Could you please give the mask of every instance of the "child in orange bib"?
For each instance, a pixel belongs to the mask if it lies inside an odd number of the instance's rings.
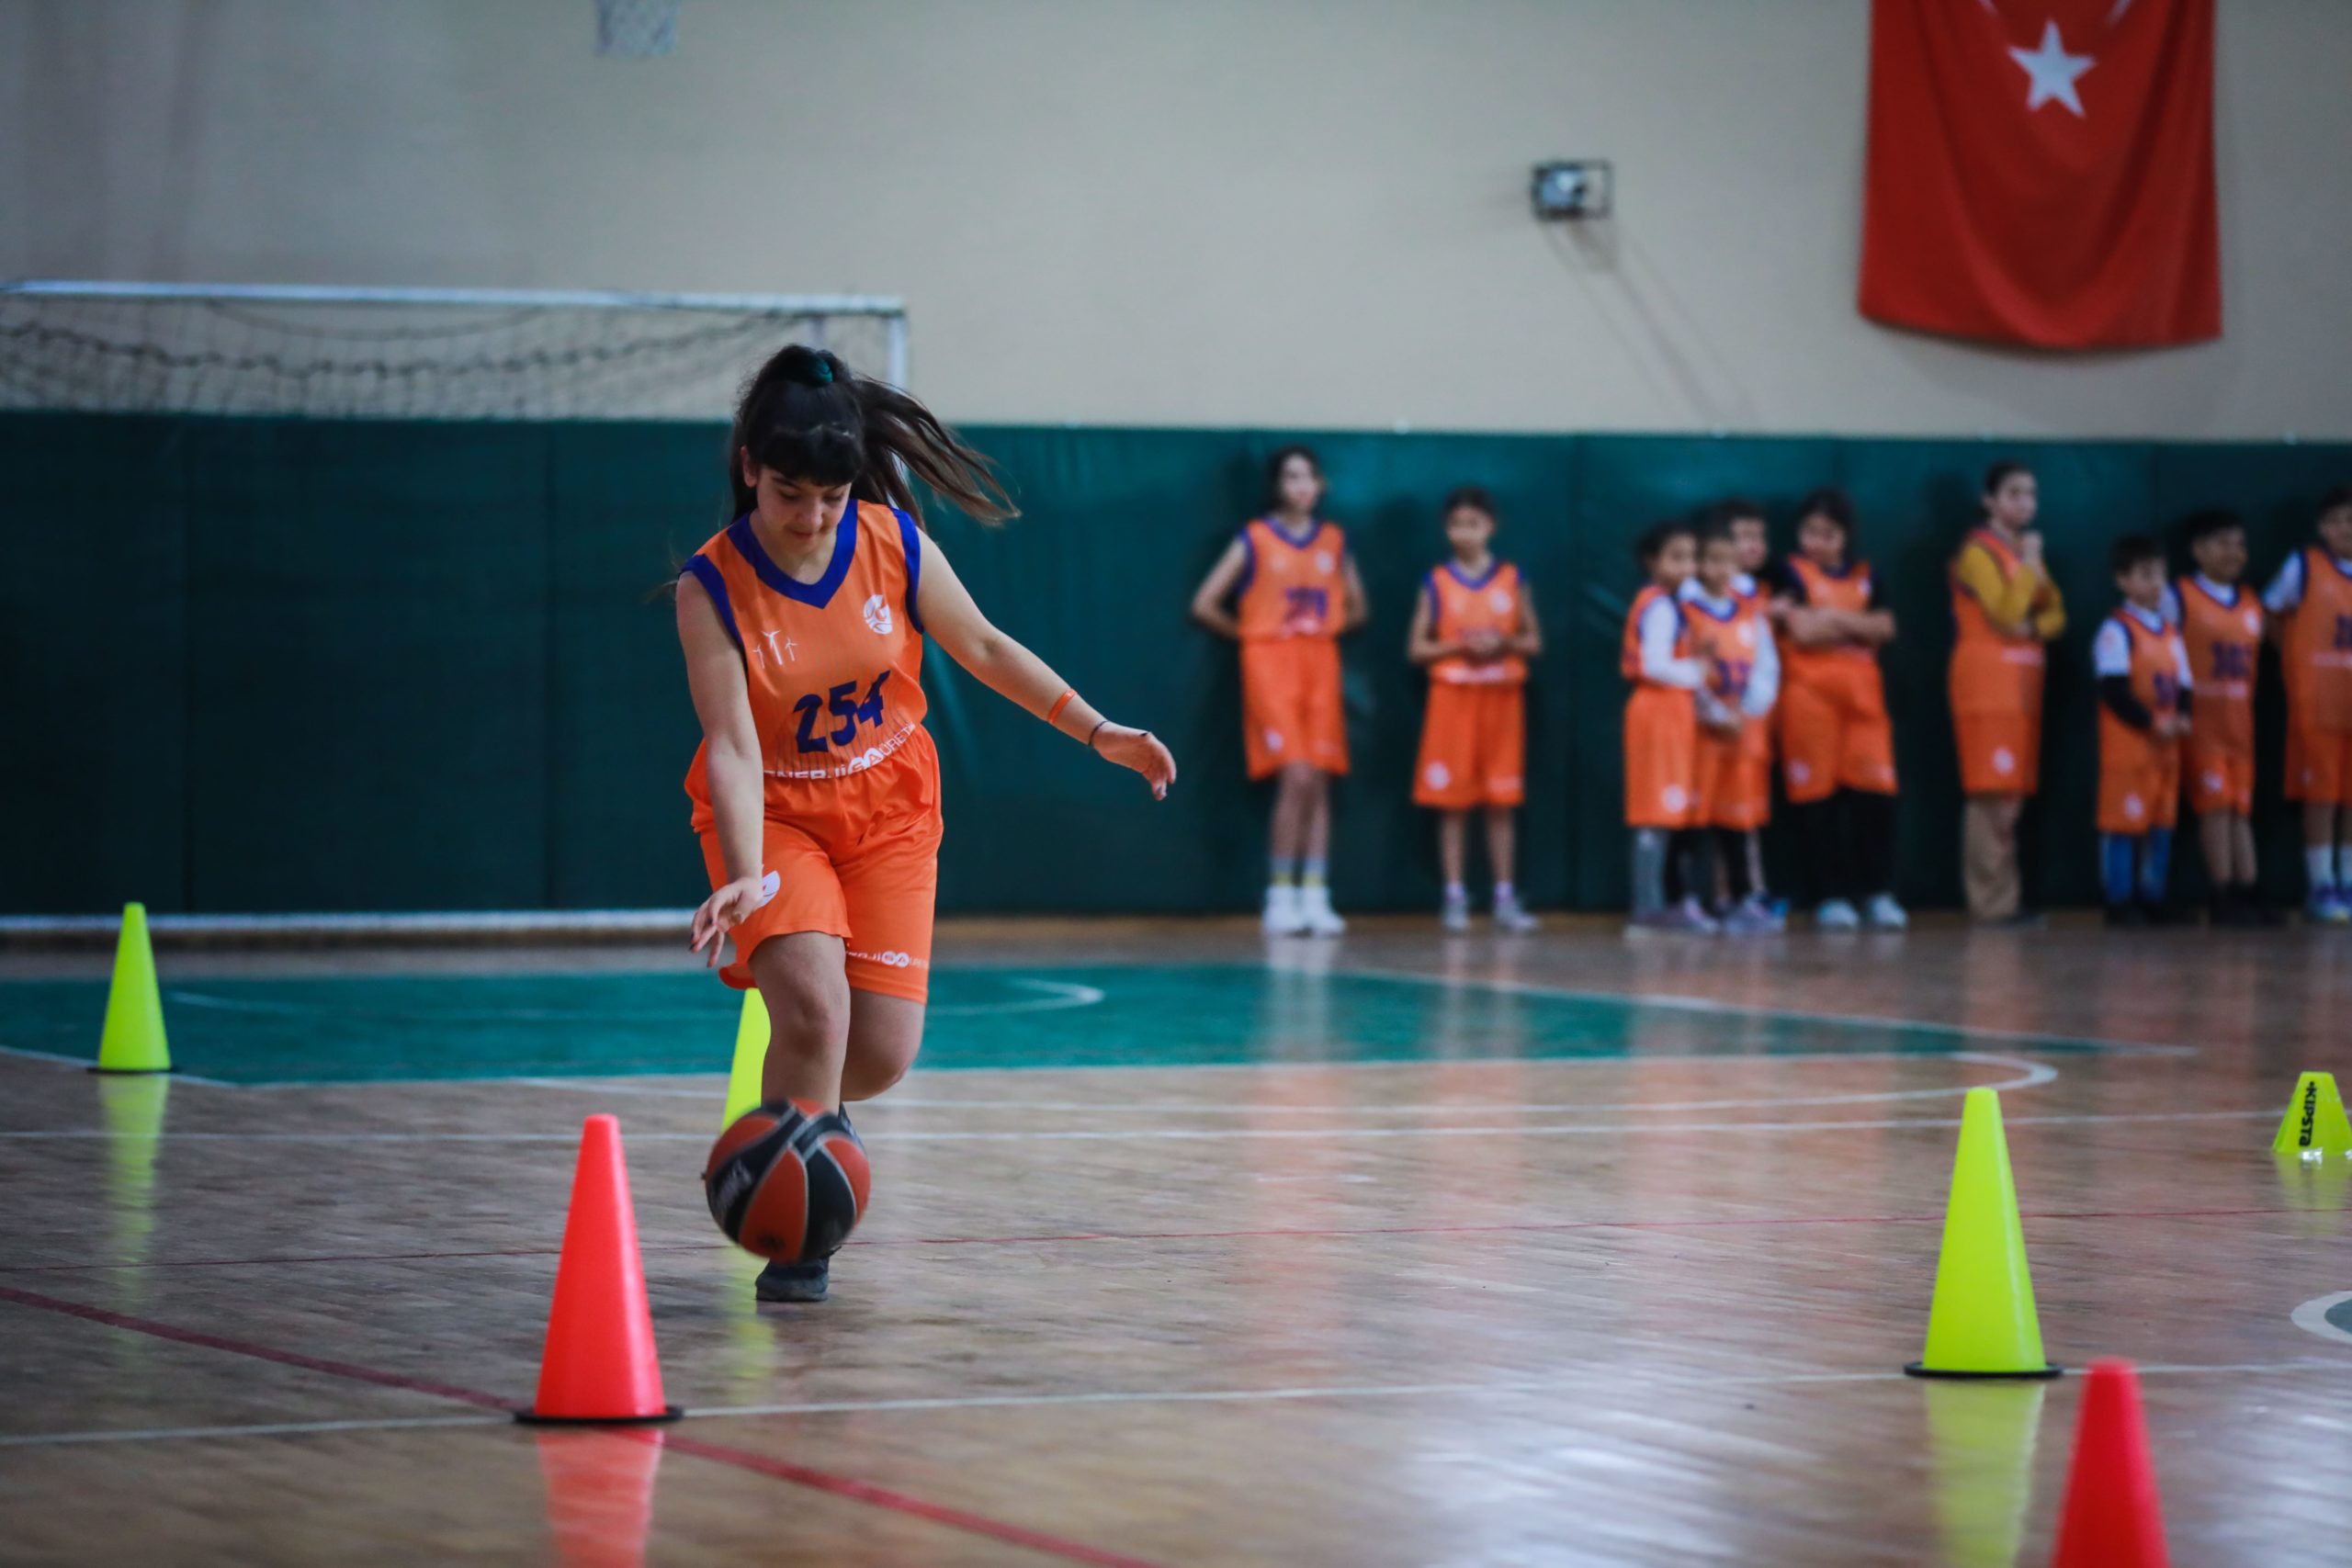
[[[900,390],[855,377],[835,355],[794,344],[772,357],[749,385],[737,412],[728,462],[737,518],[691,557],[677,583],[677,620],[702,739],[685,780],[713,892],[694,915],[690,942],[716,966],[730,936],[736,955],[720,972],[729,986],[761,990],[772,1028],[762,1077],[762,1102],[827,1111],[881,1093],[903,1076],[922,1043],[941,825],[939,773],[920,681],[922,644],[931,637],[975,678],[1164,793],[1175,775],[1169,751],[1147,732],[1109,723],[1032,653],[990,626],[921,526],[910,473],[978,519],[1000,520],[1012,512],[986,461]],[[763,1300],[823,1300],[829,1263],[772,1264],[756,1285]]]
[[[1268,934],[1340,935],[1346,923],[1332,908],[1328,881],[1331,779],[1349,771],[1338,638],[1366,618],[1362,582],[1340,526],[1317,515],[1324,488],[1322,470],[1310,448],[1291,446],[1275,452],[1269,467],[1269,512],[1245,524],[1196,591],[1191,611],[1201,624],[1240,643],[1243,733],[1250,778],[1278,780],[1271,826],[1272,870],[1261,921]]]
[[[2043,564],[2041,535],[2032,528],[2038,513],[2038,485],[2032,471],[2018,462],[1998,462],[1987,468],[1983,490],[1984,522],[1963,544],[1949,570],[1957,637],[1949,664],[1949,684],[1965,796],[1962,843],[1963,886],[1972,918],[2003,924],[2025,919],[2016,831],[2025,801],[2037,792],[2046,644],[2062,635],[2066,622],[2063,600]]]
[[[1446,500],[1442,517],[1453,557],[1427,575],[1408,632],[1408,657],[1429,670],[1430,684],[1413,793],[1416,803],[1439,810],[1441,862],[1445,885],[1440,919],[1447,931],[1467,931],[1470,913],[1464,878],[1468,814],[1484,807],[1489,859],[1495,881],[1494,917],[1498,930],[1515,932],[1535,930],[1537,923],[1520,904],[1513,881],[1515,808],[1524,800],[1524,693],[1528,660],[1541,652],[1541,638],[1532,600],[1518,569],[1490,552],[1498,517],[1492,499],[1481,488],[1463,487]]]
[[[1774,615],[1783,666],[1780,724],[1784,784],[1805,859],[1822,895],[1815,913],[1823,930],[1904,929],[1908,916],[1893,896],[1896,772],[1878,650],[1894,638],[1895,626],[1869,563],[1858,558],[1852,502],[1840,490],[1813,491],[1801,505],[1797,551],[1784,561],[1775,582]]]
[[[2209,875],[2211,921],[2218,926],[2258,925],[2274,917],[2258,902],[2256,844],[2251,819],[2255,771],[2254,684],[2265,627],[2265,612],[2257,597],[2241,582],[2247,557],[2245,531],[2235,513],[2210,510],[2190,517],[2184,531],[2198,570],[2166,588],[2164,611],[2182,638],[2196,687],[2196,723],[2183,744],[2182,769]]]
[[[2192,677],[2185,644],[2163,615],[2165,585],[2163,552],[2151,537],[2135,535],[2122,538],[2113,547],[2112,566],[2123,604],[2099,626],[2092,650],[2099,699],[2100,784],[2097,825],[2101,837],[2103,886],[2109,925],[2162,923],[2171,841],[2180,791],[2180,739],[2190,731],[2189,706]]]
[[[2305,912],[2316,924],[2352,925],[2352,486],[2333,491],[2323,501],[2317,525],[2318,540],[2290,556],[2263,596],[2279,643],[2289,698],[2290,797],[2301,800],[2309,895]]]
[[[1632,837],[1632,926],[1635,929],[1713,934],[1718,928],[1701,900],[1713,880],[1703,834],[1692,834],[1697,739],[1696,692],[1705,680],[1706,669],[1691,653],[1690,630],[1676,594],[1696,568],[1695,532],[1690,523],[1678,521],[1654,525],[1638,541],[1637,553],[1648,580],[1631,603],[1621,641],[1620,671],[1633,685],[1623,720],[1624,814]]]
[[[1707,676],[1695,694],[1698,722],[1694,757],[1693,826],[1712,834],[1716,863],[1725,876],[1726,895],[1719,918],[1725,933],[1741,934],[1778,931],[1781,919],[1766,901],[1752,830],[1765,814],[1758,795],[1769,794],[1769,761],[1761,766],[1750,731],[1763,728],[1777,699],[1779,678],[1777,651],[1762,599],[1739,569],[1740,548],[1728,514],[1718,508],[1699,529],[1697,573],[1678,591],[1691,656],[1702,664]]]

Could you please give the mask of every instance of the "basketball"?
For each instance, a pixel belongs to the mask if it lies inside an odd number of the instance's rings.
[[[732,1122],[713,1144],[703,1176],[710,1213],[730,1241],[771,1261],[790,1264],[827,1258],[842,1246],[861,1218],[869,1190],[869,1168],[862,1143],[841,1111],[810,1111],[788,1100],[756,1107]]]

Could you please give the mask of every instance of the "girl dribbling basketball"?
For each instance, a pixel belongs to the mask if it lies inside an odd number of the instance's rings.
[[[678,581],[676,615],[702,739],[685,782],[713,891],[693,917],[691,946],[715,966],[730,934],[736,953],[720,976],[735,988],[758,987],[772,1022],[762,1098],[826,1111],[883,1093],[908,1071],[922,1039],[941,827],[939,772],[919,676],[926,637],[983,683],[1165,794],[1177,771],[1168,750],[1148,732],[1110,723],[1034,654],[989,624],[923,529],[910,475],[983,522],[1014,513],[987,461],[903,391],[854,375],[835,355],[794,344],[771,357],[750,384],[738,407],[728,457],[735,520],[693,555]],[[762,1300],[820,1301],[827,1294],[828,1261],[770,1265],[756,1287]]]

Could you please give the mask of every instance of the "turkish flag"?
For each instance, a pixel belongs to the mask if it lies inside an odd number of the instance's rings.
[[[2178,344],[2220,336],[2221,303],[2212,139],[2213,0],[1873,0],[1868,156],[1860,299],[1861,314],[1890,324],[2049,348],[2083,349]]]

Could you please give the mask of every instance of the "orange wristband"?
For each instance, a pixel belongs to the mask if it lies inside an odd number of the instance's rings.
[[[1066,688],[1050,707],[1046,716],[1046,721],[1049,726],[1056,724],[1063,712],[1075,698],[1076,694],[1073,689]]]

